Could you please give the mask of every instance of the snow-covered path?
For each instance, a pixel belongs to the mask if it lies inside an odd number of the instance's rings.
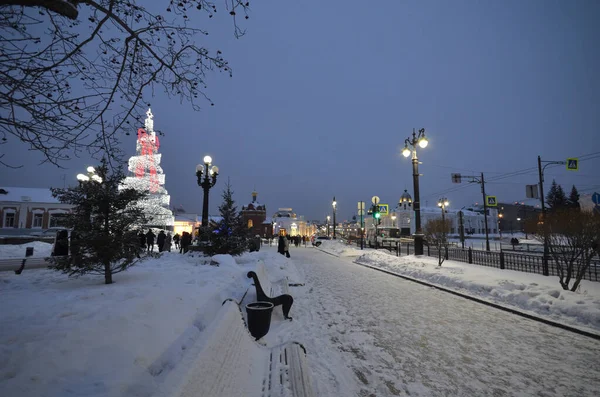
[[[311,318],[311,330],[296,330],[295,337],[309,341],[307,349],[317,355],[325,353],[322,345],[328,344],[339,350],[343,360],[353,371],[360,386],[345,385],[351,389],[360,390],[359,396],[387,396],[400,395],[423,396],[501,396],[524,395],[555,396],[594,396],[600,389],[600,343],[592,339],[526,319],[434,289],[353,264],[349,258],[337,258],[313,249],[294,249],[291,258],[305,275],[309,290],[303,295],[305,315]]]

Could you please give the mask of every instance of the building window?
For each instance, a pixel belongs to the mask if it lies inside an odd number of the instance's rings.
[[[59,221],[59,217],[55,215],[50,215],[49,224],[49,228],[56,228],[60,226]]]
[[[41,228],[43,223],[43,214],[39,213],[35,213],[34,215],[33,213],[33,228]]]
[[[3,227],[7,228],[10,227],[14,227],[15,225],[15,213],[13,212],[8,212],[10,213],[6,213],[4,219]]]
[[[248,221],[248,228],[252,228],[253,226],[253,221],[254,220],[250,219]]]

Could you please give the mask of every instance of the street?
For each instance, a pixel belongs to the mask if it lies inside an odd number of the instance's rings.
[[[341,360],[355,376],[347,381],[359,384],[360,396],[389,396],[400,395],[423,396],[501,396],[524,395],[559,396],[594,396],[600,389],[600,343],[595,340],[517,316],[437,290],[354,264],[351,258],[338,258],[312,248],[299,248],[291,250],[292,258],[299,270],[305,274],[308,290],[297,298],[304,300],[300,316],[310,318],[311,328],[300,330],[296,336],[299,340],[309,340],[307,348],[311,355],[327,354],[329,350],[339,352]],[[320,395],[344,393],[344,385],[320,386]],[[327,368],[312,368],[313,371],[327,371]]]

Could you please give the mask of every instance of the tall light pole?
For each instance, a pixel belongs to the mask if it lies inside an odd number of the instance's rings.
[[[333,238],[335,241],[336,237],[336,209],[337,203],[335,197],[334,195],[332,203],[333,211]]]
[[[402,152],[405,158],[412,154],[413,175],[414,195],[413,207],[415,214],[415,232],[414,237],[415,251],[415,255],[423,255],[423,235],[421,227],[420,208],[418,161],[416,149],[417,143],[421,148],[425,148],[428,144],[428,140],[425,136],[425,129],[421,128],[417,135],[413,129],[412,137],[405,139],[405,147]],[[408,148],[411,146],[412,150]]]
[[[95,168],[89,165],[86,170],[87,174],[81,173],[77,175],[77,179],[79,182],[80,186],[88,182],[95,182],[101,184],[103,180],[96,172]],[[91,211],[88,204],[86,205],[87,217],[88,222],[91,224]]]
[[[219,170],[217,166],[210,167],[213,159],[208,155],[203,158],[204,163],[196,165],[196,173],[198,185],[203,188],[204,194],[203,200],[202,221],[201,227],[206,232],[208,225],[209,197],[209,191],[216,183],[217,177]]]
[[[438,205],[441,209],[442,215],[442,220],[444,223],[445,219],[445,216],[446,208],[449,204],[447,198],[440,198],[438,201]]]

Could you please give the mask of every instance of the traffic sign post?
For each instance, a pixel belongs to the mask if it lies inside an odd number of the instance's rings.
[[[567,170],[576,171],[578,170],[578,158],[567,158],[566,164],[566,168]]]
[[[389,213],[389,204],[380,204],[378,205],[379,209],[379,213],[382,215],[386,215],[386,217]]]
[[[484,222],[486,241],[486,251],[490,251],[489,238],[489,233],[487,217],[487,207],[497,207],[497,203],[496,196],[487,196],[485,190],[485,183],[483,171],[480,176],[467,175],[455,174],[456,173],[451,174],[453,183],[461,183],[462,177],[469,178],[471,183],[474,182],[481,184],[481,189],[483,201],[484,217]],[[490,200],[488,199],[493,199],[490,204]]]

